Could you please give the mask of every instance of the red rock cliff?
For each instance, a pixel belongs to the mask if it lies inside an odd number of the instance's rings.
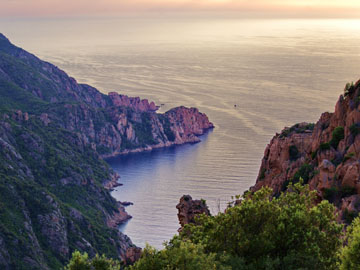
[[[299,181],[300,177],[313,189],[318,191],[319,196],[332,202],[341,210],[340,218],[346,221],[360,211],[360,99],[360,80],[354,85],[348,84],[336,104],[334,113],[324,112],[316,124],[301,123],[289,128],[285,128],[280,134],[276,134],[266,148],[256,183],[250,190],[254,191],[258,190],[263,186],[270,186],[276,194],[285,190],[287,185],[290,181],[295,182]]]

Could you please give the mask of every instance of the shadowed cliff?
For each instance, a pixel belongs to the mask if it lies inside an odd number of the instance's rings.
[[[122,204],[111,197],[109,190],[116,185],[118,177],[101,158],[127,152],[149,150],[154,148],[199,141],[198,135],[213,127],[206,116],[194,108],[179,107],[162,114],[156,113],[157,106],[152,102],[113,93],[105,95],[89,85],[79,84],[62,70],[11,44],[7,38],[0,34],[0,208],[0,269],[58,269],[67,261],[74,250],[86,251],[92,256],[98,253],[125,261],[134,256],[135,248],[130,239],[118,231],[117,225],[129,218]]]

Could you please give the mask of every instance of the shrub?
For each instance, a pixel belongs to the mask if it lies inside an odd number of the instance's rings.
[[[356,123],[352,124],[349,128],[350,131],[354,138],[360,133],[360,128],[359,123]]]
[[[324,199],[325,199],[332,203],[335,202],[336,199],[338,194],[338,188],[334,187],[330,187],[332,188],[325,188],[323,192],[323,195]]]
[[[89,259],[88,255],[86,252],[82,254],[78,251],[74,251],[76,252],[73,252],[71,260],[65,268],[65,270],[120,270],[120,265],[118,261],[115,261],[111,259],[106,258],[103,254],[102,256],[96,255],[93,259]]]
[[[350,211],[346,208],[343,212],[343,214],[342,218],[345,222],[347,224],[351,224],[354,219],[358,216],[358,212],[354,211]]]
[[[321,145],[320,143],[319,150],[319,151],[323,151],[330,150],[330,144],[328,143],[322,143]]]
[[[293,161],[299,158],[299,152],[296,146],[295,145],[291,145],[289,148],[289,156],[291,161]]]
[[[347,229],[346,235],[346,239],[345,240],[348,244],[342,248],[341,253],[341,262],[340,269],[343,270],[353,270],[360,269],[360,251],[359,253],[360,245],[360,219],[358,218],[357,217]]]
[[[357,194],[357,191],[355,187],[347,186],[342,186],[340,190],[341,198],[347,197],[353,195]]]
[[[344,128],[341,126],[337,126],[332,133],[332,138],[330,142],[330,145],[334,147],[336,149],[339,143],[343,138],[344,140]]]
[[[267,169],[263,168],[260,173],[259,178],[259,180],[263,180],[265,177],[266,170]]]
[[[314,176],[314,167],[311,165],[307,163],[304,163],[298,170],[295,174],[292,180],[294,184],[300,181],[300,179],[303,179],[304,184],[307,184],[310,179]]]
[[[346,96],[352,93],[355,89],[354,82],[348,82],[345,86],[344,92],[344,96]]]
[[[140,259],[134,265],[129,267],[129,270],[160,270],[164,269],[189,270],[196,270],[201,269],[205,270],[228,269],[221,265],[220,262],[216,261],[214,253],[205,253],[204,248],[201,244],[195,244],[187,240],[183,241],[175,237],[170,243],[166,243],[164,250],[159,251],[147,245]]]
[[[203,245],[206,253],[226,254],[232,258],[227,261],[239,260],[241,268],[233,268],[237,269],[336,269],[338,257],[337,251],[341,244],[340,238],[342,226],[337,224],[334,212],[334,206],[325,200],[317,205],[316,198],[316,192],[310,191],[308,185],[303,186],[299,183],[294,185],[290,184],[287,192],[282,194],[277,198],[271,197],[272,189],[264,188],[242,199],[241,204],[228,208],[226,212],[211,217],[203,215],[198,218],[197,224],[186,225],[180,235],[181,239],[188,239],[193,243]]]

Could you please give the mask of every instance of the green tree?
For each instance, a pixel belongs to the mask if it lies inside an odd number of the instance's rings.
[[[347,231],[346,237],[347,245],[343,247],[341,254],[341,264],[340,269],[343,270],[356,270],[360,269],[360,218],[356,218],[348,228]]]
[[[78,251],[76,251],[72,253],[72,257],[69,263],[65,268],[65,270],[87,270],[91,269],[91,265],[87,253],[82,254]]]
[[[283,193],[277,198],[271,197],[272,189],[264,188],[257,192],[245,196],[240,204],[229,208],[225,212],[211,217],[203,215],[199,217],[197,225],[186,225],[180,236],[183,239],[188,239],[194,243],[203,245],[206,253],[226,254],[229,262],[236,260],[241,261],[243,265],[231,268],[236,269],[336,269],[338,258],[337,252],[341,244],[340,236],[343,227],[336,222],[334,206],[326,201],[317,204],[316,191],[310,191],[308,185],[303,186],[299,183],[294,185],[290,184],[287,192]]]
[[[65,268],[65,270],[120,270],[120,266],[119,262],[112,259],[106,258],[103,254],[102,256],[96,255],[93,259],[89,259],[88,255],[86,252],[82,254],[78,251],[76,251],[72,254],[72,258],[68,264]]]
[[[215,254],[210,253],[206,254],[202,245],[198,244],[197,245],[186,240],[184,242],[176,237],[169,243],[165,244],[165,248],[159,251],[147,245],[144,250],[142,256],[134,265],[129,267],[129,270],[194,270],[215,270],[219,269],[224,270],[230,270],[230,268],[223,267],[215,258]]]

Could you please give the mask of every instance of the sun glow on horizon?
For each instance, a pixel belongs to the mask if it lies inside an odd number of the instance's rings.
[[[238,12],[250,12],[282,14],[296,15],[300,13],[304,15],[309,14],[317,15],[321,16],[325,15],[346,17],[348,16],[357,17],[360,12],[360,1],[356,0],[121,0],[39,0],[1,0],[0,7],[0,16],[29,16],[31,17],[65,15],[73,16],[80,15],[122,14],[134,12],[163,12],[167,11],[174,12],[204,11],[221,12],[227,11]]]

